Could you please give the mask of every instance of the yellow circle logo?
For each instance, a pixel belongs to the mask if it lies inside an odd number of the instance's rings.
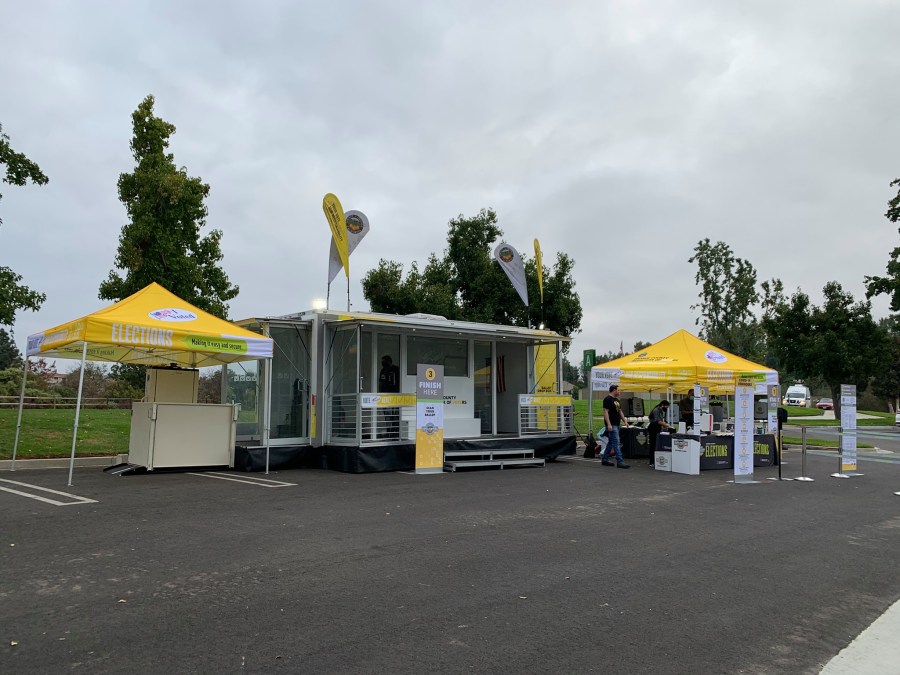
[[[436,371],[432,368],[427,368],[425,372],[425,376],[428,381],[430,381],[434,380],[436,376]]]

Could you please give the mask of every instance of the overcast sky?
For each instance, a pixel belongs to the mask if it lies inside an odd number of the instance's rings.
[[[687,261],[700,238],[724,241],[755,266],[760,280],[780,277],[790,293],[799,287],[818,303],[824,283],[834,279],[861,299],[864,275],[883,274],[890,250],[900,243],[897,227],[883,217],[900,169],[900,3],[895,0],[616,1],[300,2],[4,2],[0,68],[0,120],[14,147],[38,163],[51,180],[45,187],[0,187],[0,262],[48,297],[39,313],[19,312],[15,340],[24,353],[25,337],[108,305],[96,296],[112,266],[126,213],[115,192],[118,175],[132,170],[130,115],[147,93],[156,95],[156,114],[178,127],[171,146],[177,164],[210,184],[208,227],[222,230],[223,266],[241,294],[230,303],[232,319],[300,311],[325,294],[330,233],[320,204],[326,191],[369,216],[372,230],[351,258],[352,309],[368,311],[359,280],[383,258],[424,266],[429,254],[445,249],[448,219],[495,208],[507,241],[530,257],[537,236],[547,263],[560,251],[571,255],[584,317],[570,360],[580,362],[582,349],[612,350],[639,340],[654,342],[683,327],[695,333],[696,268]],[[346,308],[343,274],[332,284],[332,307]],[[876,317],[888,314],[884,298],[873,301]]]

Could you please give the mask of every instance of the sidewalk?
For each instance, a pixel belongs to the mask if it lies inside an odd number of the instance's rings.
[[[69,468],[70,458],[65,457],[61,458],[37,459],[15,459],[15,471],[37,469],[62,468]],[[127,462],[128,454],[119,454],[111,456],[89,457],[75,457],[74,467],[105,467]],[[12,460],[0,460],[0,471],[12,471]]]
[[[819,675],[855,675],[859,673],[866,673],[872,675],[897,673],[900,668],[900,642],[896,638],[900,628],[900,602],[893,605],[825,666]]]

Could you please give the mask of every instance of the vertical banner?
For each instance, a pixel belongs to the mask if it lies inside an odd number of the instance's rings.
[[[841,389],[840,410],[842,431],[841,436],[841,472],[852,471],[857,471],[857,433],[856,410],[857,398],[855,385],[842,385]]]
[[[734,442],[734,476],[735,482],[751,482],[753,475],[753,450],[754,440],[753,436],[754,414],[754,387],[751,383],[743,385],[739,384],[735,390],[735,419]]]
[[[345,275],[349,278],[349,245],[346,226],[346,216],[339,200],[334,194],[328,192],[323,199],[323,210],[326,216],[333,236],[333,242],[337,249],[340,259],[345,271]]]
[[[546,394],[558,394],[557,371],[557,345],[536,345],[535,366],[536,382],[535,393],[539,395]],[[538,413],[539,428],[554,431],[558,431],[558,423],[556,411],[548,408],[539,408]]]
[[[695,435],[700,435],[702,431],[706,431],[702,427],[702,414],[709,414],[709,387],[695,384],[693,388],[693,419],[692,430]]]
[[[509,244],[501,243],[495,249],[494,256],[509,279],[525,305],[529,305],[527,287],[527,281],[522,260],[517,250]]]
[[[777,434],[778,430],[778,408],[781,400],[780,393],[780,385],[767,385],[768,408],[767,413],[767,433],[772,434]]]
[[[354,210],[345,211],[346,232],[348,244],[348,259],[369,231],[369,222],[364,213]],[[334,280],[341,268],[343,263],[338,249],[334,239],[332,238],[330,250],[329,263],[329,283]]]
[[[543,304],[543,276],[542,255],[539,242],[537,238],[534,238],[535,261],[540,294],[541,304]]]
[[[416,473],[442,473],[444,458],[443,449],[444,408],[443,394],[444,378],[444,365],[417,364],[416,437]]]

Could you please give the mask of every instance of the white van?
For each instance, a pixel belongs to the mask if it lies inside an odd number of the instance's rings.
[[[796,384],[788,387],[783,399],[783,404],[804,407],[812,407],[811,392],[807,386],[800,384]]]

